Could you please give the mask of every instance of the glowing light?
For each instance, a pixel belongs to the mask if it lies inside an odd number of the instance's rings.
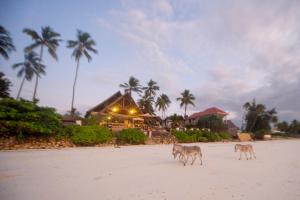
[[[113,107],[112,110],[113,112],[117,112],[119,110],[118,107]]]
[[[134,114],[136,111],[133,109],[132,108],[129,112],[130,114]]]
[[[111,120],[111,116],[108,116],[107,119],[110,120]]]

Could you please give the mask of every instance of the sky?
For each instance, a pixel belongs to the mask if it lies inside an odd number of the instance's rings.
[[[89,62],[83,58],[80,62],[79,75],[76,89],[75,106],[82,114],[121,89],[118,84],[127,82],[130,76],[134,76],[144,85],[152,78],[160,87],[159,94],[164,93],[168,95],[172,102],[166,114],[184,114],[176,99],[184,89],[188,89],[196,96],[195,107],[188,106],[188,114],[201,111],[209,107],[215,106],[229,112],[228,119],[232,119],[236,124],[241,125],[244,115],[243,104],[254,99],[259,103],[265,104],[267,109],[276,108],[280,120],[300,119],[300,1],[296,0],[209,0],[205,1],[197,0],[96,0],[77,1],[71,0],[28,0],[24,1],[14,0],[0,0],[0,24],[9,31],[16,47],[17,51],[10,54],[10,60],[0,59],[0,68],[12,82],[11,95],[15,98],[22,79],[16,77],[17,71],[10,68],[14,63],[22,62],[24,57],[23,49],[33,41],[22,32],[23,28],[30,28],[39,32],[42,26],[51,26],[55,31],[60,33],[63,41],[57,51],[58,61],[53,60],[46,52],[43,58],[47,74],[39,82],[37,96],[40,100],[40,105],[53,107],[63,114],[70,108],[76,63],[71,56],[72,50],[66,47],[66,40],[75,40],[77,30],[87,31],[96,42],[98,54],[92,55],[93,59]],[[34,87],[34,81],[26,83],[20,97],[31,100]]]

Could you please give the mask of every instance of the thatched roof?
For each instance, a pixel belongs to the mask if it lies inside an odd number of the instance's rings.
[[[120,91],[117,92],[105,100],[94,107],[90,109],[86,112],[86,116],[90,115],[92,112],[96,112],[100,113],[104,112],[109,108],[113,106],[115,104],[123,100],[126,100],[127,104],[129,104],[137,109],[138,113],[142,113],[138,106],[135,102],[134,100],[129,93],[126,93],[122,95]]]

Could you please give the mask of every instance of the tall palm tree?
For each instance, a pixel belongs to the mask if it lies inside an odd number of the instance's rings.
[[[19,99],[21,91],[23,87],[25,80],[30,81],[31,81],[34,75],[38,75],[45,74],[45,65],[40,64],[40,59],[36,53],[32,51],[28,53],[25,52],[24,57],[24,62],[17,63],[12,66],[13,69],[20,68],[17,75],[19,77],[23,77],[19,90],[17,95],[17,99]],[[37,72],[39,69],[40,73],[38,74]]]
[[[255,99],[251,102],[246,102],[243,106],[246,111],[246,117],[245,115],[246,125],[246,131],[253,132],[257,132],[255,131],[266,129],[270,129],[270,123],[274,123],[278,120],[276,115],[277,113],[275,109],[274,108],[270,110],[266,110],[266,106],[262,104],[257,104],[255,100]]]
[[[9,55],[8,55],[11,51],[15,51],[15,46],[13,44],[12,38],[10,37],[10,33],[2,26],[0,24],[0,55],[7,59],[9,58]]]
[[[41,27],[41,35],[40,35],[35,31],[31,29],[25,28],[23,30],[24,33],[31,37],[34,42],[34,43],[25,48],[25,52],[29,52],[36,48],[40,47],[40,64],[42,63],[43,53],[44,47],[48,49],[49,54],[56,60],[57,60],[56,50],[59,45],[59,43],[61,40],[60,38],[59,40],[60,34],[56,32],[54,32],[52,28],[48,26],[44,27]],[[36,99],[36,96],[38,84],[39,75],[41,72],[41,67],[38,67],[36,79],[34,92],[33,97],[33,101],[37,100]]]
[[[166,94],[161,94],[157,99],[156,104],[155,102],[155,106],[159,109],[157,110],[161,110],[162,112],[162,119],[166,118],[165,117],[165,112],[169,106],[171,102],[169,98]]]
[[[139,82],[139,80],[132,76],[129,79],[128,83],[124,83],[119,85],[122,89],[123,87],[125,92],[130,94],[131,97],[132,92],[135,92],[140,95],[142,92],[142,88]]]
[[[186,89],[181,93],[181,97],[179,97],[175,100],[180,101],[180,107],[183,107],[184,105],[184,110],[185,110],[184,114],[184,118],[186,118],[186,114],[187,106],[190,105],[196,106],[195,105],[193,101],[195,100],[195,99],[194,95],[190,93],[190,91]]]
[[[151,79],[150,80],[149,82],[148,82],[146,87],[143,87],[143,88],[145,91],[145,95],[147,96],[151,96],[155,97],[156,93],[156,91],[158,91],[160,89],[156,82]]]
[[[93,47],[97,45],[96,44],[94,40],[91,37],[89,33],[78,30],[77,32],[77,36],[76,40],[68,40],[67,43],[67,48],[72,48],[73,50],[72,55],[77,63],[76,71],[75,73],[75,77],[73,85],[72,99],[71,108],[71,113],[74,114],[75,110],[74,106],[75,88],[77,80],[79,66],[80,60],[84,55],[87,59],[89,63],[92,59],[91,55],[88,53],[92,52],[96,54],[97,54],[97,50]]]

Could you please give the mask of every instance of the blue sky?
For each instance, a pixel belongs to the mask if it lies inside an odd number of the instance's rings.
[[[85,60],[81,62],[76,93],[75,106],[84,114],[86,110],[102,101],[119,89],[119,84],[125,82],[132,74],[144,84],[151,79],[157,81],[161,88],[160,93],[165,93],[173,100],[167,114],[183,113],[175,99],[185,89],[189,89],[196,97],[196,107],[189,107],[189,114],[212,106],[216,106],[230,113],[229,118],[233,119],[237,124],[241,124],[243,113],[242,105],[256,97],[257,102],[266,104],[268,108],[276,107],[280,120],[300,119],[300,23],[300,1],[287,0],[257,1],[259,0],[239,1],[159,0],[148,1],[144,0],[136,1],[131,0],[109,1],[102,0],[88,1],[33,1],[2,0],[0,8],[0,23],[10,32],[18,51],[12,53],[8,61],[0,59],[0,67],[13,83],[12,96],[15,96],[21,80],[15,77],[17,72],[11,69],[11,65],[23,60],[23,48],[31,43],[31,39],[21,32],[26,27],[39,31],[41,27],[48,25],[61,34],[63,40],[75,39],[77,29],[89,32],[96,42],[99,53],[93,56],[93,60],[89,63]],[[38,91],[38,96],[41,105],[54,107],[63,114],[70,106],[75,67],[75,63],[71,55],[71,50],[66,48],[67,43],[63,42],[58,49],[58,63],[45,53],[44,61],[47,67],[47,75],[41,79]],[[33,91],[33,81],[25,84],[21,97],[30,99]]]

